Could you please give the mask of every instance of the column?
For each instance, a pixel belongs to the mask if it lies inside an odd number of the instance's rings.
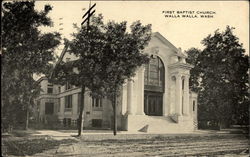
[[[78,103],[78,95],[77,94],[73,94],[72,97],[72,112],[73,118],[74,116],[77,117]]]
[[[132,103],[133,89],[133,81],[132,80],[128,80],[127,85],[127,114],[132,114]]]
[[[189,105],[190,107],[189,102],[189,76],[185,76],[184,87],[184,113],[185,115],[189,115]]]
[[[176,75],[176,89],[175,93],[176,95],[175,99],[176,97],[175,111],[178,115],[182,115],[182,82],[181,75]]]
[[[122,115],[126,114],[127,112],[127,88],[128,84],[126,83],[129,81],[125,80],[127,81],[123,84],[122,89]]]
[[[138,95],[137,100],[138,98],[137,105],[137,110],[136,114],[139,115],[145,115],[144,110],[144,73],[145,69],[143,65],[142,67],[139,68],[138,73],[138,93],[137,93]]]
[[[170,102],[169,100],[169,114],[173,114],[175,113],[176,97],[176,78],[175,76],[171,76],[170,82],[171,82],[169,86],[170,97],[169,98]]]

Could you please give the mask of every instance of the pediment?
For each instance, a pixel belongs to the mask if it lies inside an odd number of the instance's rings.
[[[159,44],[163,45],[168,48],[172,50],[173,52],[178,53],[179,49],[177,48],[169,41],[158,32],[156,32],[152,34],[152,40],[156,40],[159,41]]]
[[[145,49],[144,52],[149,54],[158,55],[158,53],[161,53],[161,55],[166,56],[170,56],[174,55],[184,57],[185,59],[185,55],[181,52],[181,49],[176,48],[174,45],[165,38],[158,32],[154,32],[156,33],[153,33],[150,41],[148,45]]]

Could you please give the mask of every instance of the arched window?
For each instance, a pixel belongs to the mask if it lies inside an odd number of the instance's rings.
[[[145,65],[144,81],[145,89],[145,90],[154,91],[163,92],[164,90],[164,74],[165,72],[163,63],[159,57],[154,57],[156,58],[151,58],[149,64]]]

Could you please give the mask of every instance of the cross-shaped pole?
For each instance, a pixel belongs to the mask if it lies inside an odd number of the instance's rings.
[[[88,32],[90,22],[90,18],[95,12],[95,10],[92,11],[92,9],[96,6],[96,2],[93,6],[89,5],[91,6],[88,11],[84,14],[82,18],[84,19],[82,23],[80,24],[83,25],[86,21],[87,23],[87,30]]]
[[[82,135],[81,134],[83,124],[84,107],[84,99],[85,87],[83,84],[81,87],[81,101],[80,103],[82,107],[81,106],[81,110],[79,116],[78,131],[78,136]],[[92,7],[91,4],[91,0],[90,2],[88,11],[84,14],[82,18],[84,19],[86,16],[86,19],[82,21],[84,22],[81,23],[82,27],[83,25],[87,20],[87,36],[90,36],[88,35],[89,33],[90,17],[94,14],[95,10],[94,9],[91,13],[91,10],[96,6],[96,2]],[[88,48],[90,52],[90,44],[88,41],[89,48]],[[81,56],[80,58],[82,58]]]

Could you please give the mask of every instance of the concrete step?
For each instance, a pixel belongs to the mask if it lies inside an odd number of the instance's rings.
[[[155,116],[139,115],[141,116],[135,115],[129,115],[128,118],[128,130],[131,131],[138,131],[150,133],[185,133],[192,132],[194,129],[194,124],[191,118],[189,119],[183,119],[183,121],[178,123],[173,122],[173,121],[171,118],[163,116]]]
[[[168,117],[160,118],[154,117],[150,117],[150,122],[148,132],[151,133],[162,133],[184,133],[189,132],[193,130],[193,123],[191,123],[186,120],[185,119],[185,123],[182,122],[176,123],[171,120],[172,119]]]

